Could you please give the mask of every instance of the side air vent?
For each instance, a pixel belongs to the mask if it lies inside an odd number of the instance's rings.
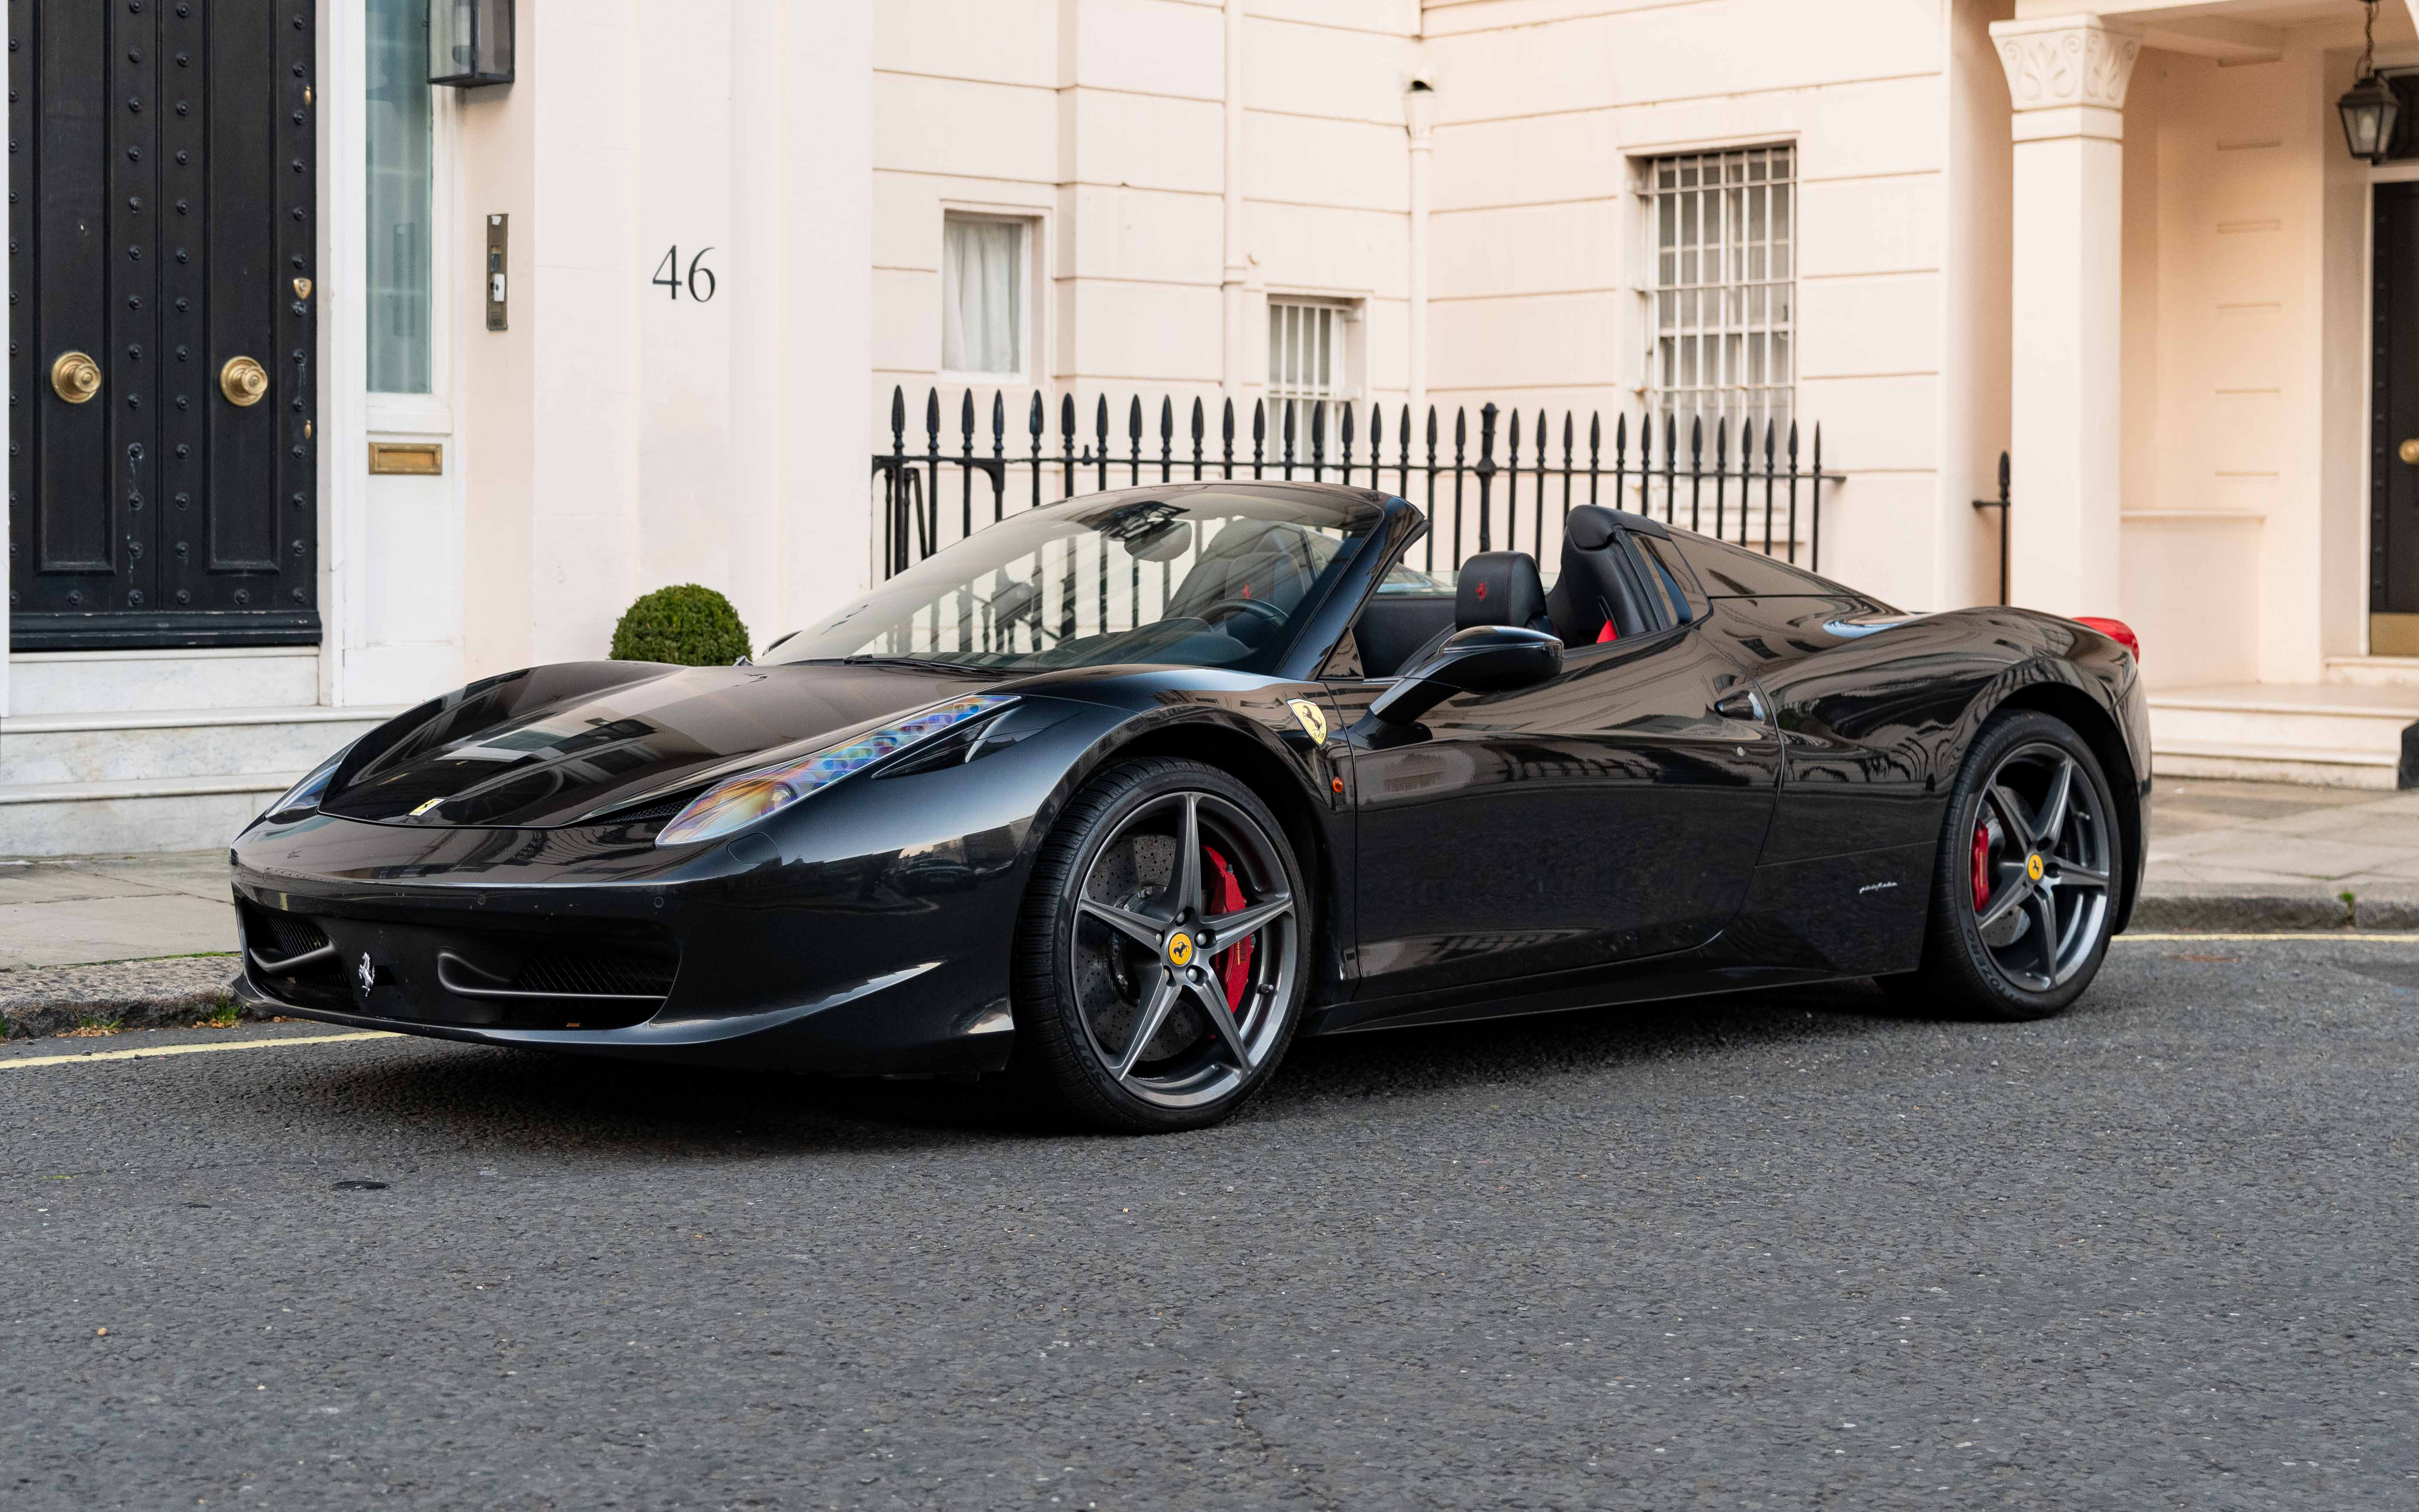
[[[306,917],[279,911],[254,910],[263,920],[274,943],[276,954],[282,958],[300,957],[331,948],[328,936],[318,925]]]
[[[351,1007],[351,993],[336,950],[323,929],[309,917],[246,903],[239,909],[239,925],[247,964],[255,981],[271,995],[298,1006],[337,1009]]]
[[[509,971],[496,965],[484,966],[453,949],[439,949],[435,959],[437,982],[445,994],[515,1026],[607,1028],[642,1023],[659,1009],[670,992],[679,960],[670,947],[657,949],[619,948],[601,943],[570,949],[545,944],[528,950]]]
[[[670,993],[676,965],[675,958],[666,955],[604,951],[551,951],[532,955],[512,977],[513,986],[526,992],[569,996],[647,997],[659,1001]]]

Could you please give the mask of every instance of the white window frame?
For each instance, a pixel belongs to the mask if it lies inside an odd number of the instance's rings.
[[[1042,341],[1043,282],[1040,275],[1045,219],[1030,210],[970,206],[943,202],[932,265],[936,270],[933,366],[942,383],[979,387],[1002,387],[1035,384]],[[942,366],[940,311],[946,299],[947,265],[947,225],[951,221],[1011,224],[1022,229],[1014,285],[1024,302],[1017,366],[1008,371],[971,371]]]
[[[1742,419],[1752,419],[1758,431],[1769,418],[1781,443],[1797,411],[1796,381],[1799,370],[1802,148],[1787,137],[1749,142],[1677,145],[1633,156],[1633,193],[1637,200],[1640,393],[1651,422],[1676,417],[1678,445],[1686,449],[1691,419],[1704,418],[1709,459],[1715,421],[1727,418],[1734,434]],[[1666,274],[1659,231],[1664,203],[1683,195],[1708,195],[1703,185],[1665,189],[1659,179],[1666,165],[1703,168],[1708,162],[1729,166],[1739,165],[1741,193],[1766,192],[1774,182],[1788,185],[1787,236],[1775,238],[1767,208],[1761,239],[1720,238],[1725,262],[1714,279],[1678,266]],[[1662,363],[1666,301],[1672,306],[1679,339],[1709,343],[1724,369],[1709,383],[1701,368],[1689,381],[1666,382]],[[1761,336],[1769,365],[1775,334],[1784,337],[1785,359],[1758,382],[1746,382],[1746,347]],[[1786,161],[1787,177],[1746,182],[1745,168],[1760,156],[1768,169],[1775,154]],[[1714,206],[1725,218],[1739,213],[1727,195],[1715,195]],[[1786,249],[1786,268],[1776,273],[1771,260],[1775,248]]]

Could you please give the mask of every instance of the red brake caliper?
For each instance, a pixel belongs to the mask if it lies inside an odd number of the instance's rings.
[[[1980,913],[1987,903],[1991,893],[1989,867],[1990,840],[1987,825],[1978,825],[1974,835],[1971,856],[1971,883],[1976,911]]]
[[[1205,889],[1210,908],[1217,914],[1231,914],[1244,907],[1245,896],[1226,859],[1215,850],[1205,848],[1203,853],[1209,873]],[[1240,1012],[1256,940],[1247,936],[1212,962],[1224,986],[1230,1011]]]

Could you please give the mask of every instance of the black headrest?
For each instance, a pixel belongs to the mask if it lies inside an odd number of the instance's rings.
[[[1567,545],[1589,550],[1601,549],[1611,542],[1618,517],[1614,512],[1596,505],[1579,505],[1571,509],[1564,522],[1564,540]]]
[[[1545,613],[1545,594],[1535,560],[1526,552],[1492,551],[1475,554],[1466,560],[1457,577],[1455,617],[1456,628],[1488,625],[1529,626]]]

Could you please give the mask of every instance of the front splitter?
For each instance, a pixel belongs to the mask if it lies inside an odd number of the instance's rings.
[[[978,1011],[941,1040],[901,1045],[870,1029],[868,1010],[893,993],[905,990],[943,964],[937,960],[871,978],[801,1003],[745,1014],[662,1019],[609,1030],[527,1029],[461,1025],[380,1016],[292,1003],[262,991],[248,969],[233,983],[232,993],[243,1005],[261,1013],[493,1046],[544,1049],[672,1063],[815,1071],[837,1074],[943,1073],[1004,1070],[1013,1037],[1013,1019],[1005,1002]]]

